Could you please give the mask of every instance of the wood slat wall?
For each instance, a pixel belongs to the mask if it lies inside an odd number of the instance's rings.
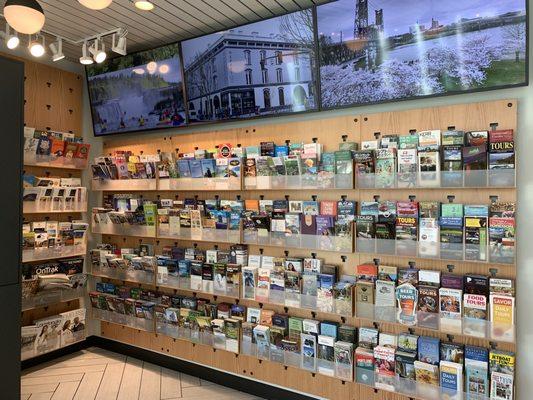
[[[269,140],[282,144],[285,140],[310,142],[315,136],[324,146],[324,151],[336,151],[343,135],[348,135],[347,141],[372,140],[376,132],[383,134],[407,134],[409,130],[446,129],[451,126],[464,130],[489,130],[491,123],[498,123],[499,129],[514,129],[517,135],[517,100],[497,101],[417,109],[407,111],[345,116],[285,123],[276,123],[223,130],[214,129],[196,133],[143,138],[142,134],[106,138],[104,144],[105,154],[120,150],[129,150],[151,154],[158,150],[188,152],[197,148],[211,148],[220,143],[240,144],[246,146]],[[312,374],[289,367],[287,371],[280,365],[263,361],[262,365],[253,357],[229,355],[222,351],[213,352],[211,348],[180,341],[108,323],[102,323],[102,336],[140,346],[262,380],[327,398],[396,400],[404,397],[394,394],[369,388],[348,382],[344,384],[339,380]],[[499,189],[482,188],[478,189],[363,189],[316,191],[306,190],[217,192],[221,199],[233,199],[239,193],[243,199],[256,198],[263,194],[268,199],[282,199],[287,193],[293,201],[310,199],[312,195],[318,195],[318,200],[339,200],[341,195],[347,195],[348,199],[360,201],[371,200],[375,194],[386,200],[407,200],[409,195],[416,195],[417,200],[437,200],[446,203],[448,194],[456,196],[455,202],[470,204],[490,204],[489,196],[496,195],[503,201],[517,201],[516,188]],[[370,261],[377,256],[383,265],[407,266],[409,261],[415,261],[418,268],[445,271],[451,262],[354,253],[348,254],[316,251],[317,257],[324,258],[326,262],[339,265],[343,274],[354,274],[356,265]],[[140,241],[152,243],[159,252],[163,246],[173,245],[174,241],[113,236],[103,236],[102,241],[124,247],[136,247]],[[474,273],[489,275],[490,264],[456,261],[454,272],[459,274]],[[142,192],[145,198],[155,200],[157,193],[163,198],[185,197],[213,198],[214,192],[183,192]],[[283,256],[285,249],[266,246],[249,246],[250,254],[258,254],[261,247],[266,255]],[[490,347],[488,340],[457,336],[454,340],[461,343]],[[515,265],[499,266],[498,276],[516,278]],[[407,327],[381,323],[380,330],[393,333],[407,332]],[[416,328],[415,334],[439,337],[443,340],[448,340],[447,334]],[[356,326],[372,326],[372,321],[355,318],[347,318],[347,323]],[[290,308],[288,314],[311,318],[309,311]],[[289,256],[309,256],[305,250],[289,250]],[[509,343],[498,345],[503,350],[516,350],[516,345]],[[198,243],[198,247],[203,249],[212,248],[212,243]],[[318,319],[342,319],[318,314]],[[282,312],[284,307],[264,306]],[[253,306],[253,302],[241,300],[242,304]],[[191,242],[182,241],[180,245],[191,245]],[[341,255],[347,255],[345,263],[341,259]]]

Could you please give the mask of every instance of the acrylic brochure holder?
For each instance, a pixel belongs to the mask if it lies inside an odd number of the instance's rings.
[[[87,168],[88,164],[88,159],[75,158],[67,157],[61,157],[53,155],[39,155],[33,152],[24,152],[24,165],[29,166],[41,167],[50,168],[71,169],[82,170]]]
[[[353,236],[335,236],[319,235],[297,234],[287,234],[283,232],[264,232],[244,230],[243,235],[243,244],[289,248],[305,249],[310,250],[329,251],[347,253],[353,253]]]
[[[165,191],[238,191],[242,189],[242,179],[238,177],[220,178],[214,177],[212,178],[179,178],[159,179],[158,184],[158,190]]]
[[[159,224],[157,237],[161,239],[180,240],[197,241],[221,243],[226,243],[235,244],[241,242],[241,231],[239,230],[204,228],[188,228],[180,227],[178,231],[171,232],[168,225]]]
[[[290,176],[286,175],[280,176],[266,176],[244,177],[244,190],[293,190],[297,189],[308,190],[354,189],[353,174],[324,174],[320,173],[316,175],[298,175]]]
[[[157,179],[128,179],[106,180],[98,179],[93,177],[91,187],[93,191],[152,191],[157,190]]]
[[[454,171],[427,172],[409,173],[393,173],[384,175],[380,175],[372,173],[355,173],[356,188],[361,189],[388,189],[443,188],[456,189],[465,188],[469,189],[482,188],[516,188],[516,176],[515,169],[494,169],[492,170],[476,170]]]
[[[40,307],[46,307],[50,305],[74,300],[82,298],[86,295],[86,287],[81,287],[76,289],[48,290],[41,291],[33,295],[22,298],[22,311],[24,311]]]
[[[92,310],[92,318],[116,324],[128,326],[132,328],[149,332],[154,332],[154,319],[141,318],[130,315],[122,314],[115,312],[107,310],[98,309],[93,307]]]
[[[109,279],[113,279],[121,281],[125,281],[138,283],[152,285],[154,284],[154,272],[148,271],[136,270],[132,268],[125,269],[121,269],[106,267],[101,267],[93,266],[91,271],[91,275],[95,276],[104,277]]]

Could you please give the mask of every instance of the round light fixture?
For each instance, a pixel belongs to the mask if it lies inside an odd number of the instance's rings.
[[[0,37],[2,37],[5,41],[6,47],[11,50],[17,48],[20,43],[20,40],[16,31],[15,30],[12,34],[9,24],[6,23],[6,28],[5,32],[0,32]]]
[[[105,8],[109,6],[112,2],[112,0],[78,0],[80,4],[81,4],[86,7],[93,10],[100,10]]]
[[[6,41],[6,45],[10,50],[17,48],[20,43],[20,39],[15,35],[13,35],[7,39]]]
[[[40,37],[43,39],[39,42],[38,37],[34,40],[30,40],[29,43],[28,47],[30,52],[32,56],[36,57],[40,57],[44,55],[45,54],[45,50],[44,37]]]
[[[165,74],[169,72],[170,69],[168,65],[166,64],[164,64],[159,67],[159,71],[161,74]]]
[[[136,68],[132,70],[135,74],[139,75],[143,75],[145,72],[146,71],[142,68]]]
[[[36,0],[7,0],[4,6],[3,13],[6,20],[10,26],[18,32],[25,34],[34,34],[38,32],[43,28],[45,21],[45,17],[43,9]]]
[[[86,65],[94,64],[92,63],[94,62],[92,58],[93,57],[88,56],[87,49],[87,44],[85,41],[82,47],[82,56],[79,60],[81,64]]]
[[[145,11],[149,11],[153,10],[155,6],[154,5],[151,1],[143,0],[136,0],[135,3],[135,7],[141,10]]]

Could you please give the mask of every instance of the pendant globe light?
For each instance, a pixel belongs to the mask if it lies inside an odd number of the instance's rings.
[[[86,7],[93,10],[100,10],[105,8],[109,6],[112,2],[112,0],[78,0],[80,4],[81,4]]]
[[[43,9],[36,0],[7,0],[4,6],[3,13],[6,20],[11,27],[18,32],[24,34],[34,34],[38,32],[43,28],[45,21],[45,17]]]

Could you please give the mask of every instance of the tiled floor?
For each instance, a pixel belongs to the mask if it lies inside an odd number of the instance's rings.
[[[91,348],[55,360],[24,371],[22,376],[21,391],[23,400],[125,400],[206,400],[215,398],[219,400],[261,400],[256,397],[205,381],[204,380],[121,355],[97,348]]]

